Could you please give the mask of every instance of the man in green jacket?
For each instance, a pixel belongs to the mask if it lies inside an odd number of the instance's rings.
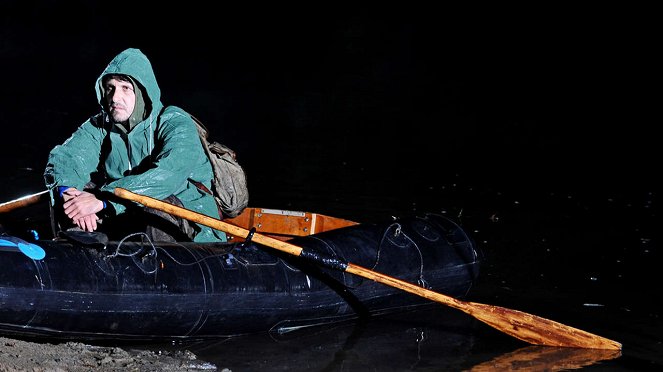
[[[53,148],[49,155],[45,173],[46,184],[51,191],[54,210],[70,225],[89,232],[98,230],[111,233],[149,232],[155,240],[177,240],[186,239],[198,242],[226,241],[225,233],[167,215],[115,197],[112,191],[117,187],[154,198],[167,201],[215,218],[220,217],[214,197],[206,191],[210,189],[213,176],[211,164],[204,151],[194,121],[188,113],[175,106],[163,107],[161,95],[150,61],[140,50],[131,48],[123,51],[112,60],[96,81],[95,89],[101,111],[84,122],[64,143]]]

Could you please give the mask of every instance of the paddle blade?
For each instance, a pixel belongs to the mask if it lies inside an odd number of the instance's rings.
[[[562,347],[573,347],[593,349],[621,350],[622,345],[615,341],[566,325],[531,314],[516,310],[496,306],[470,302],[465,302],[461,309],[481,321],[507,334],[531,344]]]
[[[534,345],[599,349],[621,350],[621,344],[617,342],[544,318],[516,310],[496,306],[464,301],[404,281],[385,274],[373,271],[354,264],[349,263],[346,271],[420,296],[449,306],[460,310],[491,326],[496,329],[514,337]]]

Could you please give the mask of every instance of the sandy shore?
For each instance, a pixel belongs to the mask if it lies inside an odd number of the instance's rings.
[[[116,347],[99,347],[76,342],[69,342],[60,344],[40,343],[29,342],[10,338],[0,337],[0,372],[17,371],[45,372],[62,371],[72,372],[83,371],[145,371],[222,371],[229,372],[229,369],[220,369],[213,364],[197,359],[196,355],[188,351],[174,352],[155,352],[140,350],[127,350]]]

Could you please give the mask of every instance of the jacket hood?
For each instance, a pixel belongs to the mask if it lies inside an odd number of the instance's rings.
[[[129,48],[118,54],[108,65],[97,79],[95,88],[98,102],[105,111],[105,105],[103,100],[104,92],[102,84],[104,76],[111,74],[120,74],[129,76],[143,88],[143,99],[145,103],[145,108],[151,111],[146,113],[146,117],[156,117],[162,108],[160,87],[159,89],[150,61],[139,49]]]

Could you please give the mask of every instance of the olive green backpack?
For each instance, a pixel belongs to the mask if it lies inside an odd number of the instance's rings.
[[[234,217],[238,215],[245,209],[248,204],[249,198],[246,175],[244,170],[241,165],[237,162],[235,152],[226,146],[215,141],[210,141],[208,137],[209,133],[207,129],[200,120],[191,115],[192,118],[197,125],[199,136],[208,157],[212,165],[214,177],[212,180],[212,189],[207,191],[213,195],[222,214],[222,217]]]

